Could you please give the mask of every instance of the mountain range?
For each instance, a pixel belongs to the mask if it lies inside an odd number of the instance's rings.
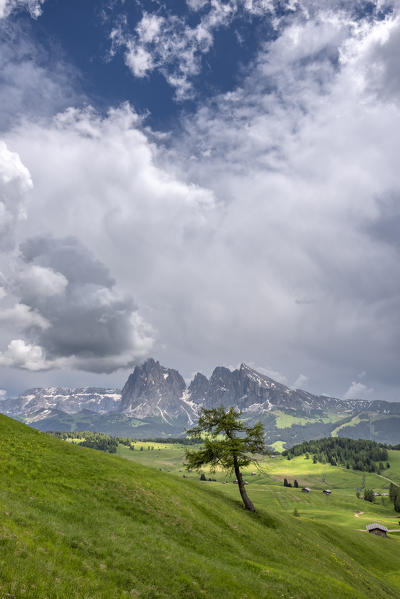
[[[29,389],[16,398],[1,400],[0,412],[25,422],[43,431],[56,430],[63,431],[88,430],[138,438],[161,437],[174,437],[184,435],[186,429],[195,423],[201,407],[233,406],[241,410],[243,419],[250,423],[261,420],[265,427],[268,443],[277,450],[302,441],[328,436],[345,436],[355,438],[365,438],[393,444],[400,443],[400,403],[360,400],[345,400],[313,394],[303,390],[290,388],[257,371],[245,364],[234,370],[219,366],[215,368],[209,380],[204,374],[197,373],[188,386],[178,370],[167,368],[151,358],[135,368],[122,389],[82,388],[71,389],[55,387]]]

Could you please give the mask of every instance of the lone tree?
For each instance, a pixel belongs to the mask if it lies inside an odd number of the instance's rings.
[[[258,423],[251,427],[246,427],[240,419],[241,413],[232,407],[227,411],[223,406],[215,409],[202,409],[196,426],[186,432],[193,438],[201,439],[205,446],[198,450],[186,450],[186,469],[198,469],[209,463],[213,472],[218,466],[227,471],[234,471],[239,489],[245,508],[252,512],[256,511],[246,492],[244,480],[240,469],[250,464],[254,459],[250,455],[265,453],[264,432],[262,424]]]

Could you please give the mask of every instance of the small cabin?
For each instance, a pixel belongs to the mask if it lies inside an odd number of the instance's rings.
[[[311,491],[311,489],[307,487],[303,487],[305,488],[302,488],[302,492],[305,493],[310,493]]]
[[[369,533],[384,537],[388,537],[387,536],[388,529],[384,526],[380,524],[376,523],[366,525],[366,529]]]
[[[326,495],[331,495],[332,493],[332,491],[328,489],[324,489],[326,490],[323,490],[323,493]]]

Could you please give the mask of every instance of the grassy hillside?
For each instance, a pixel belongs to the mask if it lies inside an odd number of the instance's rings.
[[[149,599],[217,597],[246,599],[278,597],[297,598],[333,597],[352,598],[397,596],[400,592],[400,538],[382,539],[336,523],[317,521],[305,515],[298,519],[280,508],[272,498],[265,504],[251,491],[257,504],[263,504],[256,515],[245,512],[240,505],[233,485],[202,483],[152,469],[130,461],[63,442],[0,416],[0,596],[10,598],[102,598],[137,597]],[[275,485],[276,499],[283,489]]]
[[[400,529],[399,523],[400,515],[395,513],[388,497],[377,497],[374,504],[356,498],[356,491],[368,488],[381,493],[388,493],[390,481],[400,484],[400,451],[390,451],[389,456],[391,467],[381,475],[350,470],[321,463],[313,464],[312,460],[301,456],[288,460],[284,456],[264,457],[260,459],[260,469],[250,466],[245,471],[249,493],[257,505],[269,511],[272,507],[275,513],[291,516],[295,508],[300,512],[301,516],[315,521],[338,524],[354,530],[376,521],[385,525],[390,529]],[[180,445],[158,444],[137,442],[135,451],[130,451],[121,445],[117,450],[121,456],[141,464],[151,466],[181,477],[185,474],[189,479],[198,480],[200,474],[193,472],[188,474],[184,472],[182,464],[184,460],[184,447]],[[229,497],[236,498],[238,492],[236,486],[232,484],[234,476],[227,476],[222,471],[212,474],[208,470],[204,470],[207,477],[217,478],[217,483],[208,483],[208,487],[216,487]],[[284,488],[282,484],[285,477],[293,483],[296,478],[300,486],[309,486],[313,490],[310,495],[301,493],[301,489]],[[327,498],[321,491],[328,488],[334,493]],[[148,446],[155,448],[152,452],[147,450]]]

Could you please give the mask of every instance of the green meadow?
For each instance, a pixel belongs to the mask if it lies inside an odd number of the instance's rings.
[[[343,419],[343,414],[331,413],[327,413],[326,416],[322,417],[311,418],[307,416],[301,417],[294,416],[286,412],[278,410],[274,410],[273,413],[276,417],[276,428],[281,429],[289,428],[293,425],[298,425],[303,426],[308,423],[315,423],[320,422],[325,424],[330,423],[334,423]]]
[[[312,460],[301,456],[288,460],[284,456],[259,457],[257,465],[248,467],[245,471],[245,477],[248,483],[248,493],[257,505],[267,509],[271,506],[285,514],[292,514],[295,508],[305,517],[316,521],[336,523],[358,529],[376,521],[385,525],[390,529],[400,529],[400,514],[396,514],[388,497],[378,496],[373,504],[356,497],[357,490],[362,495],[362,488],[372,489],[382,494],[388,492],[390,481],[400,484],[400,451],[389,451],[391,468],[385,471],[383,476],[373,473],[366,473],[321,463],[313,464]],[[183,467],[185,449],[183,445],[155,444],[148,442],[136,442],[134,452],[121,446],[117,449],[120,455],[141,464],[153,467],[172,474],[198,481],[200,474],[196,472],[187,473]],[[216,478],[217,484],[213,482],[202,483],[210,487],[215,486],[230,497],[235,498],[239,492],[233,483],[234,477],[218,471],[213,473],[204,468],[206,478]],[[284,477],[292,484],[297,479],[300,489],[282,487]],[[307,494],[300,491],[302,486],[311,488],[311,493]],[[330,489],[333,495],[327,496],[321,492],[325,489]],[[147,449],[153,446],[154,450]]]
[[[395,524],[396,520],[389,503],[370,505],[356,498],[353,487],[360,484],[361,474],[310,464],[300,457],[289,461],[279,457],[263,461],[254,476],[247,470],[248,490],[258,509],[255,515],[242,509],[236,486],[222,472],[213,476],[218,482],[200,482],[198,474],[182,472],[183,446],[136,443],[135,451],[120,446],[118,455],[110,455],[59,440],[0,415],[0,598],[68,598],[84,599],[137,597],[147,599],[188,598],[296,598],[384,598],[400,596],[400,537],[393,533],[383,539],[361,531],[367,520],[353,516],[356,510],[363,511],[374,520]],[[305,497],[300,489],[284,488],[281,479],[284,475],[312,485],[313,491]],[[366,475],[367,485],[384,488],[388,482],[374,475]],[[322,496],[321,490],[327,484],[334,492],[331,497]],[[300,517],[291,515],[296,506]]]

